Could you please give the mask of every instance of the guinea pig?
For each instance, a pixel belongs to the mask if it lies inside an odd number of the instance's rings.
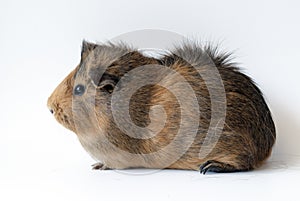
[[[186,42],[156,57],[148,56],[141,51],[124,44],[115,44],[111,43],[97,44],[83,41],[80,63],[56,88],[48,100],[48,107],[58,122],[75,133],[83,147],[97,162],[93,169],[116,169],[139,168],[197,170],[204,174],[208,172],[231,172],[252,170],[258,167],[269,157],[276,138],[275,126],[269,109],[260,90],[248,76],[242,73],[235,63],[230,61],[230,54],[223,53],[210,45],[202,46],[196,43]]]

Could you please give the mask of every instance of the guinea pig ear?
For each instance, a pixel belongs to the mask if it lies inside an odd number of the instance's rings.
[[[84,40],[83,39],[81,53],[81,58],[85,58],[89,53],[97,47],[97,44],[88,42]]]
[[[98,87],[100,89],[102,89],[111,94],[113,91],[115,87],[115,82],[112,80],[105,80],[101,82]]]
[[[104,69],[92,69],[90,72],[89,76],[90,76],[92,84],[98,89],[102,89],[108,92],[108,93],[112,93],[116,85],[117,82],[118,84],[118,78],[113,75],[112,75],[105,73],[100,73],[98,72]]]

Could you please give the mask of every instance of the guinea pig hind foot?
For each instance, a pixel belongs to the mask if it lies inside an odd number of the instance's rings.
[[[96,163],[92,165],[92,170],[109,170],[112,169],[108,167],[104,164],[100,162]]]
[[[229,164],[224,163],[213,160],[209,160],[200,165],[200,173],[205,174],[208,172],[226,173],[231,172],[237,172],[242,171]]]

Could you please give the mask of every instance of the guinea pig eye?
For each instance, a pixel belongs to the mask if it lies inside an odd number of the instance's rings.
[[[83,85],[79,84],[74,88],[74,95],[78,95],[79,96],[83,95],[85,91],[85,87]]]

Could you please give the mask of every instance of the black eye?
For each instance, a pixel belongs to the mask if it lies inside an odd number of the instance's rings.
[[[83,85],[79,84],[74,88],[74,95],[78,95],[79,96],[83,95],[85,91],[85,87]]]

